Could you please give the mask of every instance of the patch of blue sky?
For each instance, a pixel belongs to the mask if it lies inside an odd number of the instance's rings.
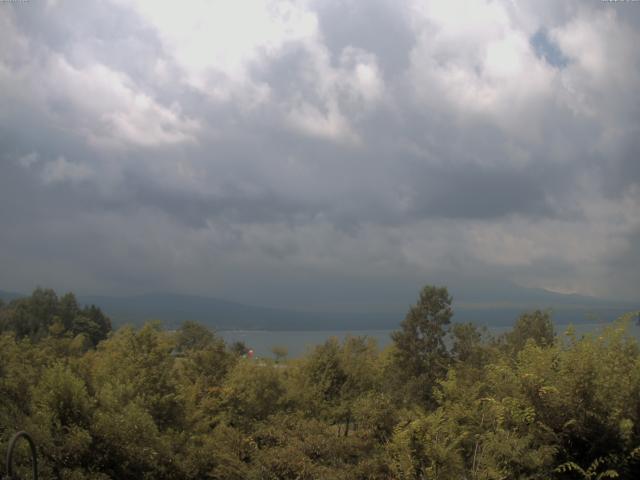
[[[540,29],[530,38],[530,42],[535,52],[538,57],[545,60],[548,64],[557,68],[564,68],[569,64],[569,60],[563,53],[557,44],[550,38],[546,29]]]

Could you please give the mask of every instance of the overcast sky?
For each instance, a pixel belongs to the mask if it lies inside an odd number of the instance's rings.
[[[281,2],[243,1],[33,1],[0,3],[0,290],[28,291],[38,284],[81,293],[118,294],[164,291],[209,295],[257,304],[286,306],[383,305],[414,299],[421,285],[432,282],[470,291],[511,284],[610,298],[640,299],[640,2],[565,1],[461,1],[333,0]]]

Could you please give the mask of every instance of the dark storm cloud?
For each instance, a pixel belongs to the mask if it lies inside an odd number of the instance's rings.
[[[632,128],[617,137],[616,138],[608,153],[613,160],[613,168],[606,168],[603,164],[601,167],[601,173],[603,177],[603,184],[608,195],[613,196],[618,196],[627,189],[640,184],[640,128]]]
[[[448,218],[474,218],[478,219],[493,218],[516,213],[529,216],[548,216],[554,214],[553,209],[545,200],[545,192],[542,184],[528,172],[509,171],[503,168],[481,168],[471,166],[466,169],[459,171],[432,172],[432,178],[422,183],[424,193],[412,210],[416,215],[437,216]],[[421,182],[417,182],[417,187],[421,187]]]
[[[235,297],[249,283],[254,301],[284,303],[293,291],[301,304],[312,304],[316,291],[344,305],[351,294],[364,302],[371,292],[390,303],[406,298],[398,292],[424,280],[457,283],[469,291],[489,276],[497,286],[515,282],[548,288],[637,298],[637,270],[640,187],[639,153],[640,109],[633,93],[640,80],[640,54],[627,48],[639,36],[638,14],[575,3],[514,5],[498,2],[471,2],[461,14],[455,4],[329,1],[308,6],[288,4],[272,31],[259,22],[261,4],[248,5],[256,15],[229,31],[202,28],[212,5],[198,4],[204,11],[172,11],[140,1],[129,5],[123,2],[10,4],[0,6],[0,24],[9,34],[0,51],[0,142],[2,222],[0,288],[21,289],[47,282],[94,292],[166,289]],[[626,282],[607,282],[605,277],[618,269]]]

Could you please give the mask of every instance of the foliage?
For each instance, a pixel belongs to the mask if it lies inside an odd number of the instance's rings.
[[[555,333],[549,311],[534,310],[536,311],[523,313],[518,319],[513,329],[505,334],[500,340],[502,341],[505,349],[515,355],[522,350],[527,342],[531,341],[537,345],[544,347],[552,345],[555,338]]]
[[[227,346],[221,338],[201,325],[186,321],[178,331],[166,331],[157,323],[108,333],[106,317],[96,307],[80,308],[71,293],[58,298],[53,291],[39,289],[29,298],[0,305],[0,446],[5,447],[13,431],[30,430],[39,446],[41,478],[93,480],[122,479],[370,479],[571,479],[640,478],[640,347],[629,331],[631,315],[596,333],[579,337],[571,330],[557,337],[548,312],[523,313],[511,331],[494,340],[472,324],[451,324],[451,299],[445,288],[425,287],[387,349],[382,351],[367,337],[331,338],[299,359],[256,360],[242,357],[246,345]]]
[[[282,346],[273,346],[271,350],[275,358],[277,364],[278,363],[283,360],[288,356],[288,350],[286,347]]]
[[[111,322],[98,307],[93,305],[80,308],[75,297],[72,293],[68,293],[59,298],[53,290],[37,288],[30,297],[20,298],[12,301],[8,304],[0,307],[0,332],[13,332],[17,338],[29,338],[33,340],[38,340],[51,334],[58,337],[65,335],[72,338],[83,334],[93,346],[106,338],[111,330]]]
[[[449,361],[449,353],[445,345],[445,339],[453,312],[451,306],[452,299],[445,287],[425,286],[421,292],[417,303],[411,307],[405,318],[402,322],[400,330],[392,333],[392,338],[396,347],[394,352],[396,367],[394,374],[395,378],[401,383],[395,391],[402,392],[405,397],[421,402],[425,405],[433,405],[432,390],[438,380],[445,376]]]

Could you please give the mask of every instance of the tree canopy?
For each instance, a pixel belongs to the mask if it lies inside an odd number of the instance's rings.
[[[640,346],[630,330],[636,314],[631,314],[592,334],[579,336],[571,330],[556,336],[549,312],[529,311],[517,319],[512,330],[496,338],[472,324],[452,324],[452,300],[445,287],[425,287],[384,351],[367,337],[331,338],[299,358],[253,359],[241,357],[246,346],[227,345],[216,333],[189,321],[176,331],[165,331],[160,324],[151,322],[139,328],[125,327],[109,333],[109,321],[97,307],[80,307],[71,293],[58,297],[53,291],[37,289],[32,296],[0,306],[0,447],[5,448],[13,431],[27,430],[34,436],[40,456],[41,478],[61,480],[156,479],[402,479],[553,479],[640,478]]]

